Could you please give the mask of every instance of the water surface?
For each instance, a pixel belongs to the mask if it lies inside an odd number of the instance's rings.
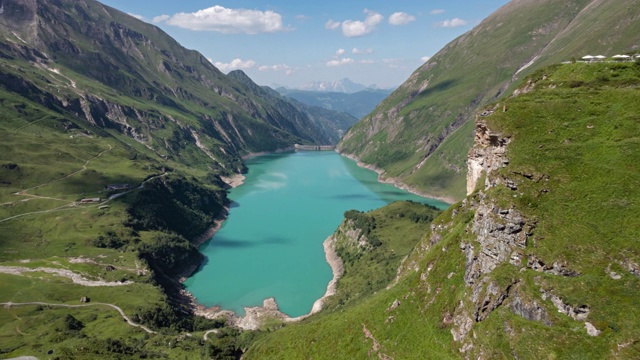
[[[232,205],[228,218],[212,239],[200,248],[207,258],[200,270],[185,282],[186,288],[205,306],[217,305],[243,315],[245,306],[260,306],[265,298],[275,297],[281,311],[292,317],[308,313],[315,301],[323,295],[332,276],[331,270],[325,259],[322,243],[339,225],[346,210],[353,209],[364,211],[375,209],[398,200],[414,200],[444,208],[448,204],[435,200],[423,198],[388,184],[379,183],[375,172],[357,166],[355,162],[334,152],[295,152],[261,156],[247,161],[248,171],[244,184],[230,191]]]

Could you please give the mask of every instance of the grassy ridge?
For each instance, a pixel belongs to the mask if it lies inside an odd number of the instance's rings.
[[[540,288],[553,292],[569,304],[587,304],[591,309],[588,320],[603,333],[595,339],[585,335],[583,329],[575,330],[576,323],[565,317],[557,316],[551,329],[541,327],[532,334],[538,338],[542,353],[555,354],[560,357],[593,358],[617,357],[632,358],[640,355],[640,348],[633,344],[620,348],[616,344],[626,344],[640,333],[637,322],[640,279],[629,271],[640,262],[640,244],[637,238],[640,226],[635,216],[640,210],[637,173],[639,168],[640,114],[640,64],[568,64],[533,75],[537,90],[508,101],[507,113],[497,113],[487,118],[490,128],[516,139],[526,137],[528,141],[515,141],[510,146],[510,166],[496,175],[512,177],[519,173],[543,174],[550,179],[541,183],[519,177],[516,193],[498,187],[491,195],[507,206],[515,206],[527,217],[540,219],[527,253],[534,254],[548,263],[565,263],[581,276],[573,277],[527,274],[526,284],[533,299]],[[518,334],[516,344],[522,349],[532,343],[529,330],[526,335]],[[574,329],[562,334],[558,327]],[[486,326],[494,328],[501,326],[494,322]],[[617,281],[612,273],[621,275]],[[488,341],[482,348],[489,348]]]
[[[397,269],[402,260],[409,254],[421,239],[423,233],[427,231],[430,223],[439,211],[434,208],[413,202],[398,202],[370,212],[364,213],[353,210],[345,213],[345,221],[335,234],[336,238],[335,250],[338,255],[343,261],[344,272],[337,284],[337,293],[325,301],[325,309],[339,309],[348,304],[352,304],[369,295],[383,289],[395,278]],[[358,239],[352,237],[355,233],[360,234]]]
[[[47,356],[45,348],[56,344],[52,358],[105,358],[211,356],[225,344],[204,343],[201,336],[186,339],[184,333],[210,329],[221,323],[193,317],[180,294],[177,278],[203,260],[193,242],[211,226],[227,202],[221,175],[235,174],[245,169],[240,156],[253,151],[269,151],[299,143],[325,143],[327,138],[305,114],[280,97],[267,97],[250,79],[224,75],[198,52],[187,50],[156,27],[92,0],[37,1],[33,2],[4,2],[3,12],[20,15],[0,18],[0,75],[0,135],[0,255],[0,293],[3,301],[78,305],[83,295],[95,302],[116,303],[134,321],[162,333],[155,335],[131,327],[113,310],[101,308],[99,317],[86,317],[87,308],[13,308],[1,309],[0,358],[22,355]],[[90,287],[73,284],[70,278],[49,273],[54,270],[71,272],[90,281],[134,281],[133,285],[113,287]],[[108,191],[107,184],[130,184],[127,191]],[[12,267],[42,270],[15,275],[8,274]],[[100,198],[99,203],[79,203],[84,198]]]

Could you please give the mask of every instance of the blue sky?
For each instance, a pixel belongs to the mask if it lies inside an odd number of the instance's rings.
[[[405,81],[412,72],[454,38],[469,30],[509,0],[385,0],[323,0],[319,1],[273,0],[266,1],[250,0],[196,0],[184,1],[152,0],[100,0],[106,4],[160,27],[184,46],[199,51],[225,73],[234,69],[242,69],[258,84],[271,86],[280,85],[295,88],[314,81],[335,81],[346,77],[355,82],[384,88],[395,87]]]

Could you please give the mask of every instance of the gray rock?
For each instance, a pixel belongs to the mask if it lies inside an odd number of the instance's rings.
[[[401,302],[400,301],[396,299],[387,310],[387,311],[391,311],[395,309],[400,306]]]
[[[575,320],[582,321],[586,320],[588,316],[591,308],[587,305],[581,305],[575,307],[569,304],[564,303],[562,299],[556,295],[550,294],[550,298],[553,304],[555,305],[559,312],[569,316]]]
[[[596,328],[596,327],[589,322],[585,322],[585,327],[587,331],[588,335],[592,336],[593,337],[597,336],[601,334],[601,331]]]
[[[520,294],[516,291],[513,295],[511,301],[510,308],[514,314],[518,315],[528,320],[540,322],[546,325],[552,325],[548,318],[548,314],[545,309],[538,304],[537,301],[527,301],[522,298]]]

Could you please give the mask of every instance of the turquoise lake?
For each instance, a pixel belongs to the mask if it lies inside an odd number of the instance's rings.
[[[377,182],[377,173],[357,166],[354,161],[331,151],[275,153],[247,160],[248,171],[244,184],[230,191],[229,196],[232,202],[228,218],[212,239],[201,246],[200,250],[208,258],[200,269],[183,284],[197,298],[197,302],[208,307],[216,305],[244,316],[244,306],[261,306],[265,298],[274,297],[283,313],[293,317],[308,313],[316,300],[324,295],[328,283],[332,277],[331,270],[325,259],[322,243],[341,224],[345,210],[355,209],[365,211],[377,208],[398,200],[411,200],[429,204],[445,209],[447,204],[436,200],[423,198],[390,185]]]

